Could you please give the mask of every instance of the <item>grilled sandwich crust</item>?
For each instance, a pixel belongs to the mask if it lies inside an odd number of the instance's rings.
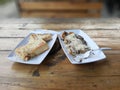
[[[50,34],[32,34],[31,33],[29,42],[31,42],[35,40],[42,39],[47,42],[51,40],[52,39],[52,35]]]
[[[20,47],[16,48],[15,52],[17,56],[26,61],[27,61],[36,56],[44,52],[49,49],[49,47],[46,41],[48,41],[52,39],[52,38],[51,34],[31,34],[29,38],[29,40],[27,44]]]
[[[20,57],[22,59],[26,61],[40,54],[49,49],[48,45],[44,40],[40,39],[39,40],[35,40],[33,43],[29,43],[16,49],[15,51],[16,55]]]

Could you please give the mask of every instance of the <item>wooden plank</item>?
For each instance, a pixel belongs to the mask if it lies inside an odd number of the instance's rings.
[[[92,17],[96,18],[95,17],[97,18],[101,16],[101,14],[99,13],[87,13],[78,11],[74,12],[70,11],[72,12],[68,12],[60,11],[62,12],[56,11],[45,11],[47,12],[39,11],[29,11],[31,12],[22,11],[21,13],[21,17],[32,17],[37,18],[41,17],[42,19],[42,17],[47,18],[75,18],[73,17],[80,18],[94,18]]]
[[[99,39],[103,39],[116,38],[120,38],[120,30],[84,30],[86,29],[82,30],[87,34],[93,39],[97,38],[95,39],[97,40],[98,38],[98,41],[100,36],[101,38]],[[17,29],[15,30],[13,29],[1,29],[0,31],[3,33],[0,33],[0,37],[5,38],[3,37],[8,37],[6,38],[11,37],[24,37],[26,36],[31,32],[29,31],[33,31],[33,29],[28,29],[24,30],[20,29],[21,30]]]
[[[14,63],[6,59],[6,55],[7,56],[9,52],[0,52],[0,57],[2,58],[0,64],[0,73],[1,71],[0,78],[0,89],[2,86],[2,88],[6,86],[14,90],[13,88],[18,88],[18,90],[23,89],[21,88],[28,89],[30,88],[35,89],[47,89],[49,90],[49,88],[53,90],[57,87],[58,90],[65,89],[70,89],[72,88],[77,90],[77,88],[87,89],[91,88],[93,90],[101,90],[101,88],[106,89],[114,90],[119,90],[120,86],[119,87],[120,79],[119,81],[120,77],[119,78],[120,72],[119,66],[120,62],[119,61],[120,55],[107,55],[107,59],[105,61],[88,64],[82,65],[73,65],[65,58],[64,58],[65,60],[59,62],[52,66],[48,66],[48,63],[53,63],[53,61],[58,60],[56,61],[60,60],[60,57],[63,57],[63,53],[64,52],[60,51],[55,55],[53,55],[52,60],[50,57],[52,56],[48,56],[41,65],[28,65],[16,63]],[[39,76],[33,76],[33,74],[35,71],[41,75]],[[60,55],[62,56],[57,56]],[[72,82],[67,82],[70,81]],[[62,85],[63,87],[60,86]],[[12,66],[12,70],[11,68]],[[47,83],[47,87],[46,85]]]
[[[49,1],[53,1],[51,2],[56,1],[73,1],[71,0],[18,0],[19,2],[23,1],[21,2],[43,2],[46,1],[44,2]],[[75,0],[72,2],[77,1],[82,2],[91,1],[89,0]],[[99,1],[101,0],[97,0]],[[94,0],[93,2],[95,2]]]
[[[82,25],[79,27],[87,28],[87,29],[84,29],[84,32],[91,36],[94,41],[101,47],[102,46],[107,46],[112,48],[112,50],[108,51],[104,51],[104,52],[107,57],[105,60],[88,64],[80,65],[75,65],[71,64],[63,52],[62,48],[57,52],[51,55],[48,55],[43,62],[39,65],[28,65],[24,64],[16,63],[13,62],[8,60],[7,57],[10,52],[9,50],[11,50],[24,38],[19,38],[21,37],[25,37],[32,29],[39,28],[43,28],[44,25],[54,25],[53,29],[54,27],[55,29],[55,25],[62,24],[63,26],[63,27],[59,28],[58,31],[62,28],[66,25],[68,25],[73,28],[73,26],[70,25],[75,25],[76,23],[69,24],[65,23],[49,24],[38,24],[41,22],[34,21],[29,24],[29,20],[24,22],[15,21],[14,24],[10,24],[10,21],[8,25],[8,26],[5,24],[1,24],[0,31],[1,31],[0,36],[0,73],[1,71],[0,78],[0,89],[5,90],[7,89],[12,90],[42,90],[71,90],[69,89],[77,90],[81,89],[84,90],[99,90],[103,89],[104,90],[119,90],[120,88],[120,46],[120,34],[119,21],[114,22],[116,21],[113,20],[114,23],[108,21],[104,21],[104,23],[102,23],[102,21],[85,21],[79,21],[81,22],[76,24],[78,25]],[[106,25],[102,28],[106,27],[107,30],[102,29],[100,28],[103,24],[108,25],[108,29]],[[116,26],[116,30],[111,28],[112,29],[109,29],[110,25],[114,25]],[[95,26],[94,30],[92,29],[88,29],[87,23],[89,27],[93,28],[93,26]],[[96,31],[97,26],[100,27]],[[66,26],[65,27],[66,28],[70,28]],[[78,27],[79,26],[74,26],[74,27]]]
[[[0,65],[0,73],[1,71],[0,77],[7,77],[26,78],[24,77],[32,78],[32,74],[37,68],[41,75],[41,78],[44,78],[53,74],[50,74],[53,72],[56,77],[54,78],[58,78],[60,74],[61,78],[62,77],[66,76],[65,77],[69,76],[69,78],[76,77],[104,77],[108,76],[108,77],[120,75],[120,66],[119,68],[120,60],[120,54],[106,54],[106,58],[107,57],[105,60],[89,64],[81,65],[72,65],[65,55],[62,50],[59,51],[55,53],[57,54],[49,55],[48,55],[46,59],[40,64],[42,65],[29,65],[17,63],[15,63],[11,61],[6,58],[10,52],[6,51],[0,51],[0,56],[1,60]],[[62,57],[64,57],[64,60],[61,60]],[[11,66],[12,68],[12,69],[10,68]],[[49,68],[49,72],[48,70]],[[7,67],[4,67],[5,66]],[[66,72],[68,73],[65,73]]]
[[[40,24],[30,24],[24,23],[26,24],[0,24],[0,27],[1,29],[6,28],[24,28],[22,29],[27,28],[25,29],[30,28],[40,28]]]
[[[59,23],[60,25],[60,23],[64,24],[62,23],[66,24],[64,23],[70,24],[68,23],[75,24],[85,24],[83,23],[95,24],[99,23],[100,25],[100,23],[107,24],[119,24],[120,23],[120,19],[118,18],[107,18],[109,19],[106,18],[102,19],[104,18],[99,18],[101,19],[97,18],[91,19],[92,18],[87,19],[89,18],[85,19],[84,17],[84,19],[80,18],[69,18],[71,19],[66,18],[62,18],[58,19],[51,18],[47,19],[49,18],[29,18],[31,19],[27,18],[23,18],[19,19],[15,18],[16,19],[12,18],[8,18],[10,19],[4,19],[0,20],[0,24],[49,24],[47,23],[52,24],[54,24]]]
[[[50,24],[51,23],[47,24],[30,24],[26,23],[22,24],[0,24],[0,30],[3,29],[15,29],[13,30],[19,29],[23,29],[21,30],[25,29],[25,30],[29,29],[33,29],[33,30],[42,28],[43,29],[57,30],[61,30],[74,29],[84,29],[82,30],[86,29],[91,30],[89,29],[96,30],[103,30],[101,29],[108,30],[114,30],[112,29],[116,30],[114,29],[119,30],[120,30],[120,24],[119,23],[113,24],[115,23],[97,23],[85,22],[83,23],[70,23],[66,24],[68,23],[64,23]]]
[[[108,42],[95,42],[101,47],[112,47],[110,48],[115,49],[119,48],[118,44],[119,45],[120,44]]]
[[[14,49],[17,45],[23,38],[0,38],[0,50],[10,50]]]
[[[120,37],[119,39],[117,38],[113,39],[115,38],[107,39],[108,38],[96,39],[92,38],[99,46],[112,47],[110,48],[119,50],[120,49],[119,44],[120,46]],[[16,46],[23,38],[0,38],[0,42],[1,42],[0,46],[0,50],[13,50]],[[114,40],[111,40],[112,39]]]
[[[109,37],[113,38],[117,37],[115,38],[120,38],[120,30],[113,30],[115,29],[111,30],[106,30],[102,29],[104,30],[85,30],[83,31],[89,35],[89,36],[94,38],[101,37],[102,39],[105,38],[109,38]],[[91,31],[92,31],[92,32],[91,33]]]
[[[35,78],[31,80],[28,79],[30,78],[24,78],[26,79],[22,78],[23,79],[15,78],[0,78],[1,81],[5,80],[3,81],[5,82],[0,83],[3,85],[1,86],[6,86],[12,89],[13,90],[12,88],[15,87],[15,90],[17,87],[17,90],[21,90],[22,87],[27,88],[27,90],[30,88],[34,89],[35,90],[40,90],[38,89],[46,90],[68,90],[72,89],[79,90],[78,88],[81,88],[83,90],[87,90],[85,89],[90,90],[88,89],[97,90],[95,89],[100,90],[102,89],[109,90],[107,89],[112,90],[119,90],[120,88],[119,84],[120,82],[119,80],[120,78],[116,76],[117,77],[96,77],[98,78],[94,77],[78,77],[74,78],[76,77],[71,78],[67,77],[60,77],[56,78],[54,77],[50,77],[53,79],[48,78],[50,79]],[[25,90],[24,88],[23,90]],[[58,79],[59,78],[61,79]],[[69,81],[71,82],[68,82]],[[57,89],[56,88],[57,86]]]
[[[24,37],[28,35],[31,31],[34,31],[32,30],[28,30],[30,29],[24,30],[16,30],[18,29],[15,30],[11,29],[13,30],[9,29],[7,30],[3,29],[5,30],[0,30],[2,33],[0,33],[0,37],[4,38],[5,36],[5,38],[14,37]]]
[[[76,24],[78,23],[74,24],[73,23],[69,24],[45,24],[41,25],[41,28],[46,29],[60,30],[74,29],[90,29],[88,30],[93,29],[95,29],[93,30],[100,29],[98,30],[102,29],[100,30],[104,29],[108,29],[106,30],[110,29],[108,30],[113,29],[120,29],[120,24],[115,24],[101,23],[95,23],[85,22],[87,23],[83,23],[79,24],[80,23]]]
[[[101,10],[102,6],[102,3],[98,2],[90,3],[85,3],[73,2],[75,3],[71,2],[65,2],[59,1],[61,2],[54,2],[56,1],[52,2],[48,1],[46,2],[20,2],[20,6],[21,10],[87,10],[85,9],[89,10],[87,9],[91,10],[89,9]]]
[[[92,39],[97,42],[101,42],[105,43],[106,42],[110,43],[111,41],[111,44],[118,43],[120,40],[120,38],[114,37],[116,36],[107,38],[102,38],[102,35],[101,37],[97,37],[93,38]]]

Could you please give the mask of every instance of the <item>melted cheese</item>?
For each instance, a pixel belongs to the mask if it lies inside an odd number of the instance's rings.
[[[77,51],[75,52],[80,51],[85,51],[86,48],[88,48],[88,46],[82,43],[84,42],[82,40],[77,38],[73,32],[72,34],[70,34],[65,37],[65,41],[64,41],[66,45],[66,47],[70,53],[70,51],[71,49],[73,53],[74,52]],[[68,42],[68,43],[67,44],[67,42]]]

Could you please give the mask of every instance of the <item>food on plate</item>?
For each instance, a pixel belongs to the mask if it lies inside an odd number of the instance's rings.
[[[26,61],[29,60],[34,57],[44,52],[49,49],[49,47],[47,43],[47,41],[51,40],[52,39],[52,35],[50,34],[31,34],[29,38],[29,40],[27,44],[20,47],[16,48],[15,52],[17,56],[18,56],[22,59]]]
[[[65,46],[70,54],[74,56],[76,56],[78,54],[84,53],[89,50],[89,48],[86,41],[85,42],[84,38],[79,35],[78,35],[73,32],[65,32],[65,30],[62,34],[62,38],[64,42]]]
[[[52,39],[52,35],[50,34],[32,34],[31,33],[29,42],[31,42],[40,38],[41,40],[41,38],[45,41],[47,42],[48,41]]]

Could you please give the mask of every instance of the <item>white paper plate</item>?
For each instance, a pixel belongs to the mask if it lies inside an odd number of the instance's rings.
[[[85,33],[81,30],[64,30],[60,32],[58,36],[59,38],[60,43],[64,52],[68,58],[71,63],[74,64],[81,64],[93,62],[105,59],[106,57],[102,51],[100,50],[94,51],[94,55],[90,55],[89,58],[81,60],[83,61],[81,62],[75,61],[72,55],[69,54],[66,48],[62,39],[61,40],[61,36],[64,31],[69,32],[74,32],[74,33],[79,35],[82,36],[87,43],[90,48],[94,50],[94,49],[98,49],[99,48],[97,44]]]
[[[49,30],[38,30],[30,32],[30,34],[21,41],[11,53],[9,54],[8,59],[12,61],[26,64],[40,64],[45,58],[48,54],[52,48],[57,38],[57,32]],[[14,52],[17,47],[24,45],[27,43],[30,35],[31,34],[33,33],[38,34],[39,33],[43,34],[48,33],[52,34],[52,41],[51,39],[48,43],[49,49],[43,53],[33,58],[28,61],[25,61],[16,56],[16,54]]]

